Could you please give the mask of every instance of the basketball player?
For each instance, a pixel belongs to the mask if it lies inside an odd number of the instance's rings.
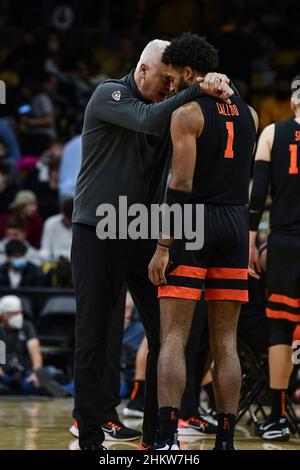
[[[233,450],[233,436],[240,391],[241,373],[236,347],[236,331],[241,302],[248,301],[247,279],[248,249],[248,228],[247,205],[251,158],[254,148],[258,121],[255,111],[237,97],[232,97],[230,106],[210,97],[204,97],[182,107],[173,114],[171,124],[171,134],[173,146],[172,175],[165,199],[168,205],[191,203],[195,211],[197,204],[204,204],[204,247],[197,251],[186,251],[184,239],[172,239],[172,226],[169,234],[164,233],[158,242],[155,254],[149,266],[149,275],[152,282],[159,287],[161,330],[161,345],[158,367],[158,387],[160,444],[156,449],[171,450],[180,448],[177,440],[178,410],[185,385],[185,365],[184,350],[196,304],[200,299],[202,290],[205,284],[205,297],[208,302],[210,341],[214,362],[213,376],[218,416],[218,430],[214,449]],[[163,53],[162,62],[169,64],[168,75],[176,91],[192,86],[197,76],[214,70],[218,62],[217,51],[201,37],[188,33],[173,41]]]
[[[270,185],[272,202],[270,217],[270,225],[271,231],[268,242],[267,268],[266,273],[267,303],[266,313],[270,321],[270,327],[271,335],[269,353],[270,387],[272,399],[272,407],[270,416],[257,430],[258,436],[270,440],[289,440],[290,432],[285,416],[286,394],[293,368],[291,348],[294,330],[300,320],[300,75],[292,81],[291,105],[295,118],[277,122],[266,127],[261,134],[256,152],[253,184],[250,201],[250,246],[249,273],[255,277],[259,277],[261,271],[257,249],[255,245],[258,226],[264,209],[266,197]]]
[[[121,80],[108,80],[97,87],[86,108],[82,139],[83,159],[77,182],[73,216],[72,269],[77,308],[76,323],[75,372],[75,407],[78,420],[80,449],[103,450],[104,433],[100,425],[103,421],[103,401],[101,397],[106,346],[113,313],[124,282],[126,281],[145,328],[149,349],[146,376],[145,405],[143,433],[143,441],[146,448],[152,445],[157,424],[157,387],[156,374],[159,345],[159,311],[155,288],[148,279],[147,268],[156,243],[151,240],[131,239],[120,229],[113,233],[111,238],[99,239],[96,234],[96,226],[100,220],[96,213],[99,204],[112,204],[119,216],[119,196],[126,196],[128,207],[135,203],[142,203],[149,206],[159,192],[165,169],[168,170],[168,156],[169,142],[168,125],[173,111],[182,105],[200,96],[202,87],[207,92],[226,100],[233,92],[229,86],[227,77],[210,73],[201,84],[197,84],[171,98],[166,99],[170,91],[170,83],[165,74],[167,66],[161,62],[161,55],[168,43],[160,40],[154,40],[148,44],[143,52],[135,70]]]

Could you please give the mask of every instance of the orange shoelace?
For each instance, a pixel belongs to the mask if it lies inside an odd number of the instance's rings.
[[[122,428],[118,425],[110,421],[110,422],[107,423],[107,425],[111,427],[112,429],[113,427],[116,431],[120,431],[121,429]]]

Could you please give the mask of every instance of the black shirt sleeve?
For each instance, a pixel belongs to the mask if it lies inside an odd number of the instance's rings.
[[[27,342],[33,339],[37,339],[38,338],[36,330],[34,326],[30,321],[26,320],[24,321],[23,330],[24,331],[26,338],[26,342]]]
[[[134,96],[130,89],[121,83],[116,83],[108,82],[99,86],[94,93],[92,100],[92,109],[95,116],[100,119],[118,126],[135,131],[149,134],[157,132],[168,125],[172,114],[175,110],[184,104],[193,100],[201,95],[201,90],[199,84],[195,84],[172,97],[160,103],[150,104],[146,104]],[[112,94],[117,91],[121,94],[119,100],[113,99]]]

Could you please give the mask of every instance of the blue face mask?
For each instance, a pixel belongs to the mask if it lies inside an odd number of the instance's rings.
[[[25,269],[28,263],[27,259],[23,257],[24,258],[17,258],[13,259],[11,263],[13,268],[17,270],[20,270]]]

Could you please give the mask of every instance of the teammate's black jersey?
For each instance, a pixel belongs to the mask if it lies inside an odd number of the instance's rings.
[[[300,234],[300,124],[293,119],[289,119],[275,123],[275,132],[273,145],[271,155],[271,191],[272,205],[270,217],[270,223],[272,231],[295,233]]]
[[[253,117],[247,104],[237,97],[231,97],[231,105],[210,97],[204,97],[200,100],[195,100],[200,106],[205,119],[203,131],[197,142],[197,160],[194,174],[193,189],[190,202],[231,205],[245,205],[248,201],[249,183],[252,157],[256,138],[256,131]]]

